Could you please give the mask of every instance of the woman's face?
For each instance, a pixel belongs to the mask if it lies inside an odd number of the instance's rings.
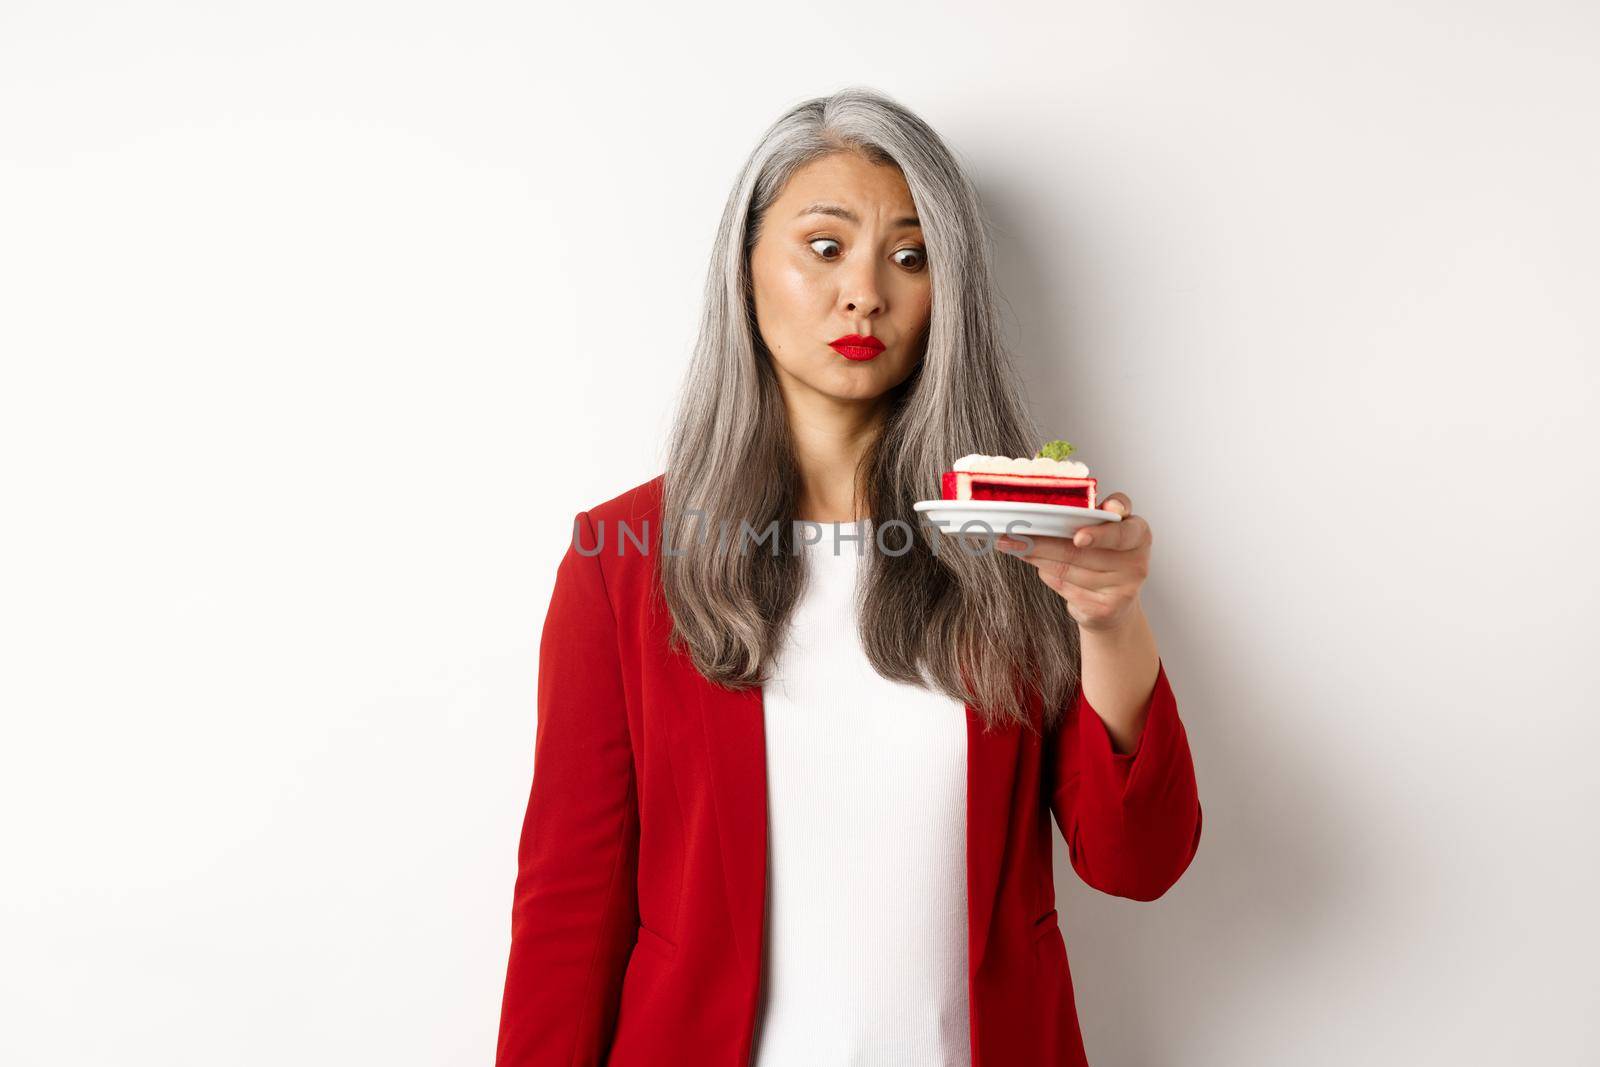
[[[839,400],[873,400],[908,378],[925,352],[932,299],[931,278],[912,196],[898,168],[872,164],[853,152],[842,152],[815,160],[798,170],[766,213],[762,230],[750,256],[756,321],[787,396],[801,390]],[[829,345],[849,333],[878,339],[886,347],[871,359],[852,360]]]

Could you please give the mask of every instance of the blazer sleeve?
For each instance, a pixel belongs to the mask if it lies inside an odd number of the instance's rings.
[[[634,768],[614,616],[597,555],[579,553],[575,542],[560,561],[540,641],[533,778],[520,838],[511,920],[511,942],[498,1037],[495,1067],[599,1067],[607,1056],[617,1016],[622,979],[637,930],[637,854],[639,822]],[[577,542],[592,552],[596,543],[587,512],[579,512],[573,528]]]
[[[1084,883],[1107,894],[1143,901],[1158,899],[1177,881],[1196,855],[1201,834],[1202,817],[1192,756],[1164,665],[1160,661],[1142,732],[1132,753],[1116,753],[1104,721],[1079,691],[1072,706],[1050,735],[1044,754],[1049,805],[1067,843],[1071,863]]]

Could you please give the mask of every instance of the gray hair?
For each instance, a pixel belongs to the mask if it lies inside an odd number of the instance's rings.
[[[763,685],[805,581],[805,560],[792,545],[800,480],[779,383],[756,325],[749,260],[765,214],[797,169],[823,156],[849,151],[902,171],[923,229],[933,296],[925,355],[910,376],[892,391],[884,427],[863,456],[855,492],[868,535],[898,518],[912,533],[883,537],[891,551],[866,551],[856,605],[862,642],[873,668],[887,678],[935,689],[974,707],[988,725],[1029,724],[1026,689],[1041,695],[1044,726],[1053,725],[1077,690],[1081,665],[1078,629],[1060,595],[1040,580],[1032,566],[994,551],[967,552],[912,511],[914,501],[940,496],[940,476],[954,458],[971,452],[1029,457],[1040,439],[998,331],[989,224],[963,168],[934,130],[910,110],[875,90],[855,87],[795,105],[769,128],[747,160],[727,201],[711,255],[699,334],[679,399],[662,481],[662,534],[694,527],[776,529],[782,551],[657,551],[661,595],[672,616],[671,648],[685,652],[703,677],[729,689]]]

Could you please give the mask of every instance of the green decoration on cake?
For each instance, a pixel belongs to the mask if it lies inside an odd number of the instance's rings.
[[[1045,458],[1062,461],[1075,451],[1075,447],[1065,440],[1054,440],[1042,445],[1035,458]]]

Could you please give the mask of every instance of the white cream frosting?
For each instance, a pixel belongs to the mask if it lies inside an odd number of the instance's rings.
[[[1068,460],[1057,460],[1046,457],[1027,457],[1019,458],[970,454],[955,460],[950,470],[961,472],[972,472],[1029,475],[1044,475],[1075,478],[1089,478],[1089,469],[1085,463]]]

